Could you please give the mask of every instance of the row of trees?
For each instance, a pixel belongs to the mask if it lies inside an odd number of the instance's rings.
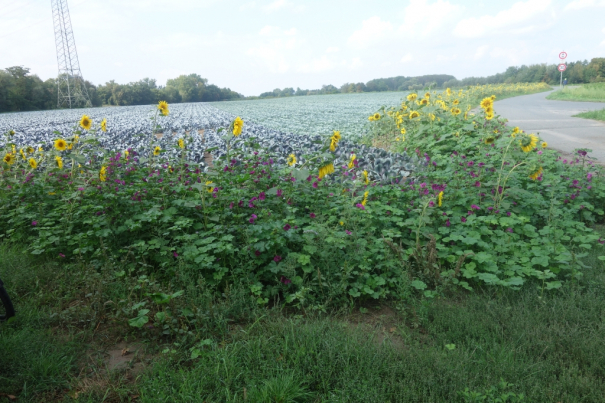
[[[371,80],[366,83],[345,83],[338,89],[332,85],[325,85],[319,90],[302,90],[298,88],[295,92],[292,88],[276,89],[271,92],[262,93],[259,98],[341,93],[421,90],[427,88],[453,88],[487,84],[545,82],[549,84],[558,84],[560,79],[560,73],[557,69],[557,65],[536,64],[534,65],[523,65],[519,67],[509,67],[505,72],[486,77],[470,77],[459,80],[450,75],[426,75],[414,77],[401,76]],[[563,76],[568,79],[568,84],[578,84],[605,81],[605,58],[595,58],[588,62],[587,60],[567,63],[567,69]]]
[[[244,97],[228,88],[220,88],[212,84],[208,84],[208,80],[196,74],[189,74],[168,80],[166,86],[158,86],[156,80],[147,78],[127,84],[120,84],[112,80],[103,85],[96,86],[89,82],[84,81],[93,106],[113,105],[117,106],[154,104],[161,100],[165,100],[170,103],[193,102],[207,102],[229,100]],[[36,75],[30,75],[30,69],[20,66],[16,66],[0,70],[0,112],[28,111],[54,109],[57,107],[57,83],[55,79],[50,79],[43,81]]]

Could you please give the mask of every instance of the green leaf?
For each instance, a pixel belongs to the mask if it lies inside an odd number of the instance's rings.
[[[427,284],[419,280],[415,280],[411,283],[412,287],[413,287],[419,290],[423,290],[427,288]]]

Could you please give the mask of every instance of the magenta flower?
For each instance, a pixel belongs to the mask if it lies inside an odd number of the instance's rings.
[[[284,276],[281,276],[280,281],[284,284],[286,285],[291,284],[292,281]]]
[[[35,227],[36,226],[38,225],[38,222],[36,221],[32,221],[31,225]]]
[[[315,213],[310,213],[310,218],[316,218],[316,217]]]
[[[61,253],[59,253],[59,257],[64,258],[65,258],[65,255]]]
[[[480,207],[474,204],[471,206],[471,210],[480,210]]]
[[[448,219],[445,224],[446,227],[450,227],[451,224],[449,219]]]
[[[605,245],[605,239],[599,239],[598,242],[603,245],[604,243]]]
[[[359,204],[356,204],[356,207],[362,210],[365,210],[365,205],[364,207],[361,203],[357,203]]]
[[[278,255],[276,255],[273,260],[276,262],[280,262],[282,259],[282,257]]]
[[[265,192],[261,192],[258,197],[259,200],[264,201],[266,197],[266,196]]]
[[[429,203],[429,207],[434,207],[435,204],[434,201],[430,201]]]
[[[257,257],[261,255],[261,252],[258,250],[257,250],[254,252]]]
[[[461,217],[461,222],[465,223],[467,220],[465,217]]]
[[[179,256],[177,252],[173,252],[173,256],[176,258],[178,258],[178,256]]]
[[[475,183],[475,187],[480,187],[481,185],[480,181],[476,181]]]
[[[509,227],[508,229],[507,227],[507,232],[512,233],[513,233],[513,229]]]
[[[229,206],[229,209],[233,209],[234,205],[234,204],[232,201]]]
[[[507,216],[511,217],[509,216],[511,216],[511,212],[507,212],[507,214],[506,212]]]
[[[587,180],[590,182],[592,179],[592,175],[593,177],[592,173],[588,173],[587,176]]]
[[[345,230],[345,233],[348,235],[352,235],[352,232],[348,230]]]
[[[278,189],[277,192],[277,197],[282,197],[283,193],[284,192],[280,189]]]
[[[314,188],[318,188],[318,182],[317,181],[313,183],[312,186]]]
[[[291,226],[288,224],[287,224],[282,228],[286,231],[287,231],[291,229]]]

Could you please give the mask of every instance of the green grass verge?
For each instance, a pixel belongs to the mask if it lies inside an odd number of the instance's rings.
[[[420,299],[390,309],[368,306],[366,313],[335,313],[317,316],[275,309],[254,311],[242,320],[240,301],[230,302],[214,320],[231,323],[225,328],[204,324],[200,325],[196,359],[191,357],[192,344],[175,346],[170,339],[148,337],[147,343],[166,351],[135,381],[126,382],[120,375],[105,374],[101,387],[82,387],[98,380],[98,374],[80,360],[91,351],[92,329],[98,319],[92,309],[69,313],[69,303],[85,284],[99,284],[100,300],[127,298],[129,286],[102,288],[102,273],[92,273],[74,266],[65,267],[31,258],[18,251],[1,247],[0,274],[14,298],[19,317],[10,324],[0,324],[0,393],[17,395],[20,402],[63,401],[131,401],[136,394],[141,402],[244,402],[391,402],[410,401],[493,402],[509,393],[508,401],[551,402],[600,401],[605,385],[605,275],[599,256],[605,254],[601,246],[584,261],[589,267],[579,282],[569,282],[562,289],[542,293],[541,287],[525,287],[520,291],[486,288],[470,294],[457,293],[434,300]],[[122,337],[133,337],[132,329],[122,328]]]
[[[605,102],[605,83],[593,83],[571,88],[567,88],[553,92],[547,96],[547,99],[552,100],[582,101],[597,102]]]
[[[573,116],[587,119],[591,119],[596,120],[605,121],[605,109],[601,110],[591,111],[581,113],[576,115]]]

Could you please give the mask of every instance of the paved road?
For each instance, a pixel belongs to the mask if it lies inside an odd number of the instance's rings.
[[[577,148],[588,148],[593,150],[592,156],[597,158],[601,163],[605,163],[605,122],[572,117],[572,115],[587,111],[605,109],[605,103],[560,101],[550,100],[545,99],[550,92],[534,94],[510,98],[495,102],[494,108],[496,113],[509,120],[509,125],[518,127],[527,132],[539,133],[541,138],[548,142],[549,147],[566,152],[570,152]]]

